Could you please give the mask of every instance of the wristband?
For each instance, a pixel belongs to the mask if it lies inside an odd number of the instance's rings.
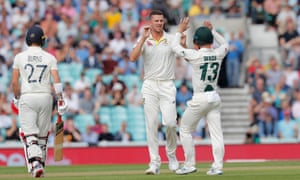
[[[62,83],[55,83],[54,85],[54,89],[56,94],[61,94],[63,91]]]

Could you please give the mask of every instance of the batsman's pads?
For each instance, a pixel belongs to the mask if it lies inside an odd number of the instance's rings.
[[[59,102],[58,105],[58,112],[61,116],[62,115],[67,111],[68,106],[66,101],[62,100],[62,101],[61,105]]]
[[[37,161],[41,162],[43,158],[43,153],[39,145],[38,144],[38,139],[36,135],[27,135],[26,137],[20,128],[20,138],[24,145],[24,152],[27,163],[28,172],[32,172],[31,171],[32,166],[31,165],[33,161]]]
[[[41,164],[42,164],[44,168],[45,166],[45,165],[47,157],[47,147],[48,137],[50,133],[49,131],[47,135],[47,136],[37,138],[39,139],[38,142],[39,147],[41,148],[42,154]]]
[[[29,47],[30,46],[34,43],[35,44],[39,44],[37,45],[43,46],[45,42],[46,38],[43,31],[41,27],[37,25],[32,25],[34,26],[31,26],[28,30],[26,34],[26,43]]]
[[[193,43],[197,45],[201,45],[212,44],[213,42],[213,36],[211,30],[208,28],[203,26],[198,28],[197,28],[194,34],[193,41]]]

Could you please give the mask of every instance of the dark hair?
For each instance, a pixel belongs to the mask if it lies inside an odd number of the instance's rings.
[[[150,19],[153,15],[163,15],[164,16],[163,12],[159,10],[152,10],[149,15]]]

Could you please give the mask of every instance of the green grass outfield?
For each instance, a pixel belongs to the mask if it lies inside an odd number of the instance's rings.
[[[147,180],[151,179],[160,180],[176,179],[185,180],[200,179],[211,180],[215,179],[222,180],[291,180],[300,180],[300,161],[271,161],[267,162],[235,163],[224,163],[224,174],[220,176],[207,176],[205,173],[210,165],[206,163],[197,164],[198,172],[186,175],[177,175],[169,171],[168,171],[166,163],[162,165],[160,174],[155,176],[151,175],[144,175],[144,171],[147,167],[147,165],[93,165],[71,166],[49,166],[46,170],[46,177],[43,179],[68,180],[97,180],[95,179],[104,180]],[[0,167],[0,179],[6,179],[13,180],[17,179],[21,180],[26,179],[33,179],[30,175],[26,173],[25,167]]]

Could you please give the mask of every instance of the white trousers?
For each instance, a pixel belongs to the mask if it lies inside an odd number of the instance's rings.
[[[160,112],[162,113],[162,123],[166,128],[166,151],[168,158],[174,158],[176,155],[177,139],[176,128],[177,124],[176,120],[177,116],[176,109],[176,88],[173,80],[160,81],[150,80],[145,80],[143,84],[142,91],[144,104],[144,108],[146,124],[146,128],[148,148],[149,153],[150,157],[150,164],[160,166],[161,160],[159,153],[158,132],[157,134],[159,121],[158,117]]]
[[[52,111],[53,99],[51,94],[43,93],[37,93],[33,94],[24,94],[20,97],[19,106],[19,117],[21,129],[25,136],[32,134],[36,134],[39,137],[43,137],[47,136],[47,135],[50,130],[51,124],[51,117]]]
[[[223,169],[224,145],[223,134],[221,126],[221,115],[220,111],[221,101],[217,98],[218,100],[212,102],[208,102],[211,98],[205,93],[200,93],[193,96],[192,100],[188,101],[188,106],[183,115],[180,125],[180,140],[182,144],[185,156],[185,164],[187,167],[196,166],[195,153],[194,143],[193,141],[192,134],[197,126],[197,125],[201,118],[205,117],[208,127],[211,139],[213,154],[214,161],[211,167],[218,169]],[[220,96],[214,94],[218,97]]]

